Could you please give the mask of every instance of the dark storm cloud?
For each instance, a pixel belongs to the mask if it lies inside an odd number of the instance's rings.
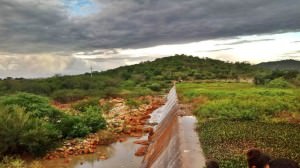
[[[71,17],[61,0],[44,1],[40,0],[1,0],[0,9],[0,51],[4,52],[15,53],[56,52],[58,51],[65,52],[87,51],[96,49],[129,48],[148,47],[163,44],[182,43],[217,38],[223,38],[244,35],[290,31],[296,31],[300,29],[300,12],[299,8],[300,4],[300,0],[253,0],[249,1],[231,0],[130,0],[93,0],[101,7],[98,12],[86,17]]]

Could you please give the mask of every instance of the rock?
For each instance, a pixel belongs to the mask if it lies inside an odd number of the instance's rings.
[[[137,140],[139,141],[134,141],[135,144],[148,145],[150,144],[148,140]]]
[[[89,153],[94,153],[96,151],[93,149],[89,148]]]
[[[124,136],[123,138],[119,138],[119,142],[125,142],[127,140]]]
[[[151,142],[153,141],[153,136],[152,135],[148,135],[148,141]]]
[[[71,159],[66,159],[65,158],[64,163],[70,163]]]
[[[55,150],[58,152],[64,152],[65,149],[63,148],[59,148]]]
[[[144,132],[148,133],[152,135],[153,135],[154,130],[153,129],[152,127],[146,127],[148,128],[144,128]]]
[[[99,156],[100,161],[101,160],[105,160],[109,158],[105,155],[103,155]]]
[[[73,145],[71,143],[67,143],[66,142],[65,146],[69,147]]]
[[[139,147],[135,153],[135,156],[144,156],[146,154],[148,147],[149,146],[141,146],[140,149]]]
[[[140,119],[144,119],[143,120],[151,118],[151,116],[149,115],[145,115],[147,116],[144,116]]]
[[[139,132],[135,133],[130,133],[130,136],[133,137],[142,137],[143,135],[143,133],[142,132]]]
[[[88,154],[89,153],[89,149],[87,148],[84,149],[84,154]]]
[[[123,133],[128,134],[132,133],[131,132],[131,128],[133,128],[129,125],[127,125],[127,126],[123,128]]]
[[[100,98],[99,103],[101,106],[105,105],[106,101],[105,99],[101,99]]]
[[[62,158],[67,158],[69,156],[68,153],[64,153]]]
[[[136,128],[136,132],[143,132],[144,126],[142,125],[137,125]]]
[[[67,154],[69,155],[73,155],[74,154],[73,151],[68,151]]]

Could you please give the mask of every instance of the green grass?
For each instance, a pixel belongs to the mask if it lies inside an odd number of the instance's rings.
[[[194,108],[194,113],[199,121],[198,130],[203,148],[207,158],[213,158],[219,160],[221,167],[227,168],[238,167],[247,167],[245,155],[246,151],[252,148],[258,148],[268,153],[275,158],[280,157],[289,158],[300,162],[300,126],[299,122],[300,110],[300,90],[295,88],[288,88],[290,89],[260,87],[247,83],[225,83],[220,82],[216,83],[181,83],[177,85],[177,90],[181,101],[185,103],[191,103]]]
[[[300,89],[284,89],[274,88],[258,87],[254,85],[246,83],[204,83],[200,84],[188,83],[184,83],[177,86],[180,96],[183,101],[189,102],[198,97],[209,100],[203,105],[199,105],[194,112],[201,119],[207,119],[211,118],[235,120],[269,120],[280,116],[282,112],[287,112],[291,115],[297,115],[300,111]]]

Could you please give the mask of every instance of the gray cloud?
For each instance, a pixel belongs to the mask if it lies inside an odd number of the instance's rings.
[[[133,57],[128,56],[124,55],[125,56],[120,55],[118,56],[111,57],[103,58],[105,57],[101,58],[90,58],[86,59],[88,60],[96,62],[103,62],[118,61],[118,60],[121,61],[127,60],[128,61],[138,62],[154,59],[154,57],[145,56]]]
[[[100,55],[104,56],[111,55],[115,55],[119,54],[119,51],[116,49],[103,49],[101,50],[97,50],[91,51],[81,52],[77,53],[77,55],[82,56],[87,56]]]
[[[222,49],[208,50],[204,50],[200,52],[214,52],[225,51],[233,49],[234,48],[222,48]]]
[[[215,44],[218,45],[235,45],[248,43],[259,42],[269,41],[273,41],[275,39],[261,39],[257,40],[240,40],[235,42],[220,44]]]
[[[182,43],[217,38],[223,38],[241,35],[245,35],[291,31],[296,31],[300,29],[300,12],[299,8],[300,4],[300,0],[253,0],[249,1],[231,0],[184,0],[109,0],[93,0],[102,8],[94,14],[84,17],[71,17],[61,0],[44,1],[38,0],[1,0],[0,11],[0,51],[12,53],[66,52],[70,52],[85,51],[97,49],[124,48],[133,48],[153,46],[163,44]]]
[[[287,55],[291,55],[300,54],[300,50],[296,51],[294,51],[286,53]]]

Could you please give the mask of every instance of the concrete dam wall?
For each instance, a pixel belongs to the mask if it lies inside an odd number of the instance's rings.
[[[141,168],[201,168],[205,166],[205,159],[198,138],[195,128],[196,119],[192,116],[185,116],[181,117],[177,115],[178,108],[179,108],[175,85],[170,91],[167,97],[167,102],[162,106],[153,112],[150,119],[150,123],[158,123],[154,128],[154,134],[149,137],[150,144],[147,151],[146,155],[144,157]]]

